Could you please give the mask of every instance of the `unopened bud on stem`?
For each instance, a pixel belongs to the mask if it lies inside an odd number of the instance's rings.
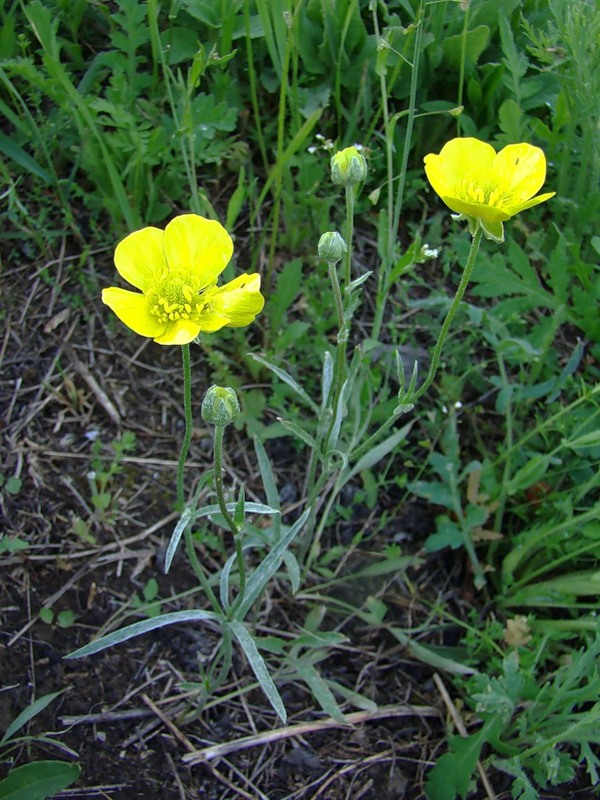
[[[331,174],[333,183],[341,186],[355,185],[365,180],[368,170],[366,160],[356,147],[352,146],[344,149],[336,153],[331,160]]]
[[[338,231],[324,233],[320,238],[318,244],[318,255],[321,260],[330,264],[335,264],[342,260],[348,249],[344,240]]]
[[[204,421],[210,424],[223,427],[235,421],[240,413],[240,407],[236,393],[234,388],[212,385],[206,394],[202,403],[201,412]]]

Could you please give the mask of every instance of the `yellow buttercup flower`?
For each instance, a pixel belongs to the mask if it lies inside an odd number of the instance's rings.
[[[554,196],[554,192],[536,195],[544,183],[546,175],[546,160],[542,149],[526,143],[508,145],[497,153],[491,145],[474,138],[455,138],[445,144],[439,154],[425,155],[425,171],[431,185],[447,206],[458,214],[460,219],[467,218],[472,235],[480,226],[486,237],[501,243],[504,239],[503,222],[520,212],[547,200]]]
[[[118,244],[114,256],[117,271],[129,283],[141,292],[134,292],[114,287],[103,289],[102,299],[125,324],[140,335],[153,338],[157,343],[165,345],[184,345],[194,340],[201,331],[214,332],[226,326],[241,327],[251,323],[264,306],[264,299],[260,292],[260,278],[259,274],[241,275],[221,287],[217,287],[217,278],[231,259],[233,248],[231,237],[219,222],[192,213],[175,217],[163,230],[153,227],[147,227],[132,233]]]

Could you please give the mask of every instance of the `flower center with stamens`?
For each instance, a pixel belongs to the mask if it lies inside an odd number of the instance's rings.
[[[210,307],[210,298],[213,294],[214,285],[199,289],[197,284],[186,282],[183,277],[167,273],[162,276],[154,285],[145,292],[150,312],[162,323],[173,322],[179,320],[197,320],[200,315]]]
[[[502,208],[510,203],[510,194],[502,190],[494,183],[482,184],[467,177],[461,184],[459,188],[461,198],[467,202],[473,204],[497,208]]]

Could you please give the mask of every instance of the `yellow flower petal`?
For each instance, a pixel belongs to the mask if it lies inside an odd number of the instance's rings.
[[[491,172],[492,179],[500,186],[504,186],[516,205],[527,200],[537,193],[545,181],[546,175],[546,161],[544,153],[540,148],[525,143],[506,146],[497,154]]]
[[[160,322],[155,315],[151,314],[144,294],[113,287],[102,290],[102,301],[109,306],[121,321],[139,335],[155,338],[165,330],[165,323]]]
[[[198,290],[213,284],[230,260],[233,252],[233,242],[224,227],[218,222],[193,214],[187,214],[176,217],[167,225],[164,233],[166,258],[171,272],[177,273],[186,278],[193,275],[202,278]]]
[[[210,309],[205,310],[207,311],[203,311],[199,319],[200,331],[208,333],[213,333],[224,327],[229,325],[229,318],[218,312]]]
[[[146,227],[129,235],[118,244],[115,251],[114,259],[116,267],[120,275],[129,283],[140,290],[145,291],[152,281],[153,276],[160,275],[166,265],[164,250],[164,231],[153,227]]]
[[[458,189],[468,174],[475,170],[485,172],[492,168],[496,154],[492,146],[474,138],[467,137],[463,138],[456,138],[446,143],[438,155],[432,154],[425,156],[425,170],[428,178],[433,188],[440,197],[447,196],[456,196]]]
[[[183,345],[192,342],[200,332],[201,328],[198,323],[191,320],[185,320],[181,319],[176,321],[168,322],[164,330],[160,335],[155,337],[155,341],[162,345]]]
[[[218,289],[211,301],[212,310],[228,318],[228,326],[239,327],[245,326],[253,322],[256,316],[264,307],[264,298],[260,292],[260,274],[241,275]]]
[[[479,218],[489,222],[495,223],[508,220],[512,215],[505,210],[492,206],[470,203],[460,198],[443,196],[442,200],[451,210],[464,215]]]
[[[555,196],[556,192],[549,192],[534,197],[527,201],[514,206],[507,207],[506,210],[509,215],[512,216],[524,210],[546,201]]]

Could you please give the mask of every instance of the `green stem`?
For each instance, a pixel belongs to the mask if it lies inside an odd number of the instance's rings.
[[[191,526],[187,525],[184,531],[184,537],[188,559],[191,565],[203,591],[207,597],[214,611],[219,617],[223,618],[224,614],[223,610],[204,572],[203,568],[198,559],[192,534]]]
[[[354,219],[354,211],[355,189],[354,185],[346,185],[345,194],[346,192],[346,221],[345,238],[347,249],[344,258],[344,264],[345,268],[344,272],[345,288],[348,287],[351,282],[352,240],[353,239]]]
[[[193,430],[192,404],[191,397],[191,372],[190,347],[187,343],[181,347],[182,355],[184,386],[184,404],[185,430],[177,468],[177,502],[181,512],[185,505],[184,470],[191,442]],[[184,537],[188,558],[196,576],[214,611],[222,617],[223,612],[198,559],[190,525],[187,525],[184,531]]]
[[[184,404],[185,430],[180,452],[177,470],[177,500],[180,511],[182,510],[185,504],[184,475],[184,470],[191,442],[193,430],[192,405],[191,398],[191,375],[190,348],[189,344],[181,345],[184,383]]]
[[[348,334],[344,320],[343,301],[335,264],[330,263],[328,269],[333,291],[334,301],[336,307],[339,328],[337,338],[337,344],[334,376],[332,390],[330,390],[332,416],[325,440],[325,446],[328,447],[330,439],[335,423],[338,406],[342,390],[346,368],[346,349]]]
[[[458,287],[454,298],[448,311],[436,343],[432,357],[429,371],[425,381],[413,397],[408,399],[412,402],[424,395],[434,381],[439,365],[443,348],[448,332],[465,292],[471,276],[479,249],[482,236],[482,230],[479,226],[473,237],[470,252]]]
[[[236,553],[236,558],[239,576],[239,598],[244,597],[245,585],[245,570],[242,546],[240,536],[240,532],[233,518],[227,508],[223,490],[222,473],[222,449],[225,426],[216,424],[214,436],[214,481],[218,504],[222,515],[233,536]]]

